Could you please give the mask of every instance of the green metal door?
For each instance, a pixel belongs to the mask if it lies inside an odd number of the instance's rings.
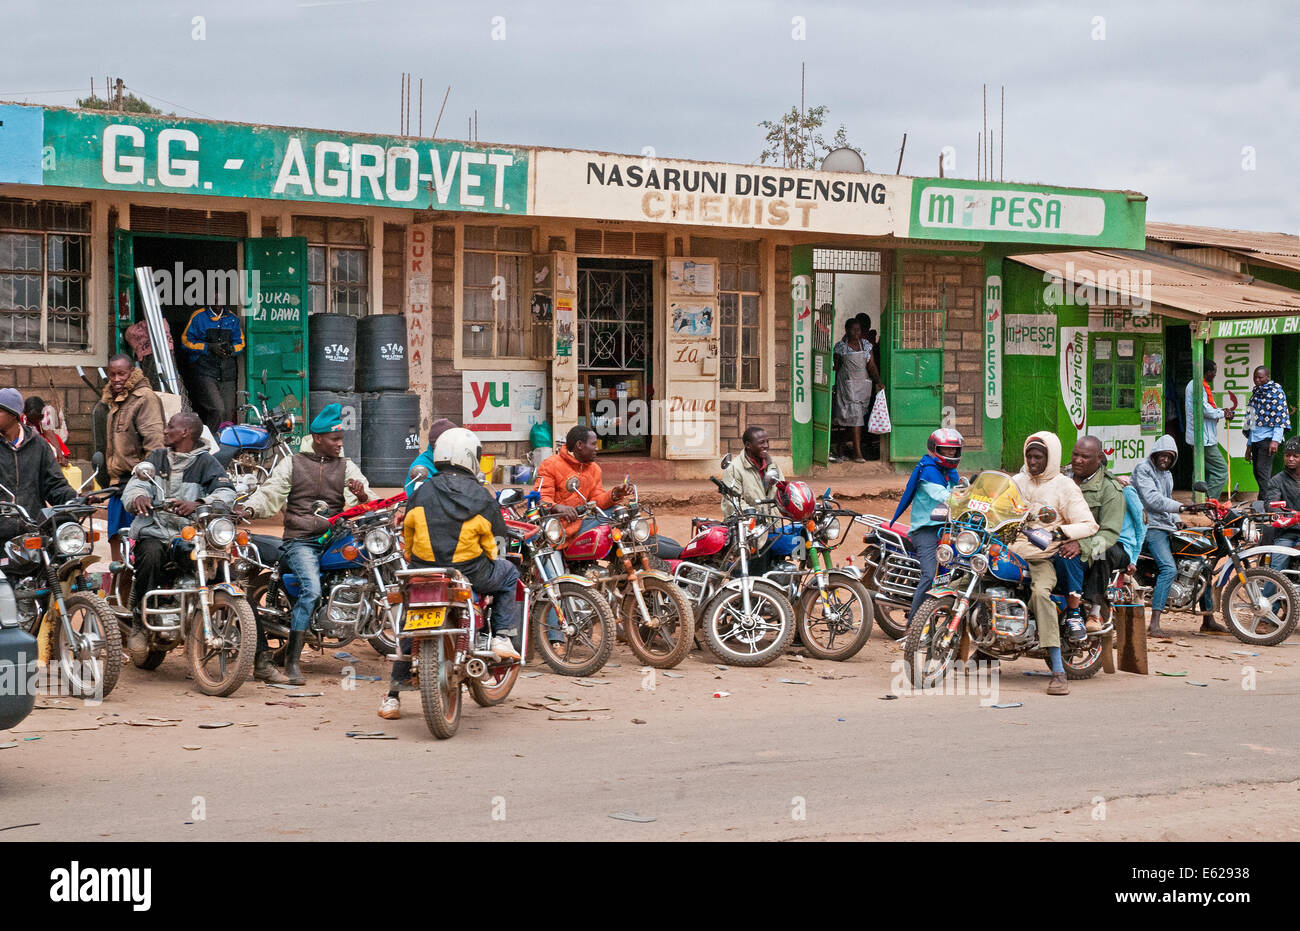
[[[896,276],[890,304],[890,363],[888,400],[892,425],[889,448],[891,461],[915,461],[927,453],[926,442],[930,434],[941,426],[942,414],[945,301],[943,288],[901,287],[901,274]]]
[[[300,411],[300,424],[305,420],[308,391],[307,350],[308,300],[307,267],[307,240],[302,237],[258,238],[245,240],[245,266],[249,273],[251,294],[246,296],[246,374],[250,403],[261,392],[267,395],[271,407],[283,403]]]
[[[113,351],[118,352],[123,350],[122,332],[134,322],[135,287],[133,249],[133,235],[129,230],[115,229],[113,243],[114,288],[112,306],[116,310],[112,330]]]
[[[832,348],[834,344],[833,331],[835,318],[833,300],[833,272],[815,272],[812,349],[813,374],[812,383],[812,463],[823,465],[828,464],[831,438],[834,379]]]

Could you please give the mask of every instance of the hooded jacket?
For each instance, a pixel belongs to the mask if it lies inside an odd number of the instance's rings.
[[[472,584],[497,556],[496,537],[506,537],[507,531],[499,506],[491,493],[464,469],[444,464],[444,468],[424,482],[409,500],[403,524],[403,534],[408,556],[413,562],[457,569],[466,574]]]
[[[106,464],[110,479],[114,484],[128,478],[133,468],[150,452],[164,447],[163,434],[163,414],[161,401],[150,386],[142,370],[137,367],[130,374],[121,392],[115,396],[111,384],[104,386],[102,401],[108,406],[106,444]]]
[[[29,426],[20,426],[19,437],[14,445],[0,437],[0,482],[14,493],[16,501],[36,520],[41,509],[48,505],[63,504],[75,497],[75,492],[64,478],[51,447]],[[0,519],[0,541],[8,540],[21,530],[20,522],[15,518]]]
[[[1181,503],[1171,497],[1173,488],[1172,462],[1170,471],[1162,471],[1154,463],[1154,457],[1157,453],[1168,452],[1173,453],[1175,464],[1177,459],[1177,443],[1173,437],[1167,434],[1157,440],[1147,458],[1136,464],[1131,475],[1131,480],[1146,513],[1147,528],[1169,531],[1177,529],[1173,516],[1181,509]]]
[[[146,459],[154,466],[168,497],[186,501],[222,502],[228,506],[235,504],[236,492],[223,467],[205,448],[199,447],[187,453],[179,453],[166,448],[153,451]],[[155,509],[145,514],[136,515],[130,529],[131,540],[150,538],[170,541],[190,522],[189,518],[163,510]],[[152,484],[132,476],[122,491],[121,499],[126,506],[142,495],[153,499],[157,490]]]
[[[930,526],[940,526],[939,522],[932,520],[931,515],[935,509],[945,504],[952,489],[959,481],[959,475],[956,469],[945,466],[932,455],[928,454],[921,458],[911,474],[891,522],[895,524],[909,506],[913,509],[909,528],[915,530]]]
[[[1060,514],[1056,522],[1037,525],[1048,531],[1060,530],[1067,539],[1078,540],[1095,535],[1099,528],[1078,485],[1070,478],[1060,473],[1061,447],[1059,438],[1052,432],[1043,431],[1029,435],[1024,444],[1025,452],[1032,445],[1042,444],[1047,450],[1048,460],[1045,469],[1037,476],[1030,475],[1026,465],[1012,478],[1027,501],[1037,507],[1050,506]],[[1043,551],[1024,540],[1018,540],[1012,547],[1022,558],[1041,559],[1055,555],[1060,542],[1055,540]]]

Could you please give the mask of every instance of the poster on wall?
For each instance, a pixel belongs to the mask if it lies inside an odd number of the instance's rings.
[[[1061,436],[1063,445],[1071,445],[1081,435],[1086,421],[1088,328],[1083,327],[1061,327],[1060,332],[1060,347],[1059,374],[1061,395],[1067,413],[1076,435],[1072,437]]]
[[[463,371],[463,425],[481,435],[484,440],[527,440],[532,426],[547,419],[547,373],[540,371]]]
[[[669,259],[669,289],[672,293],[686,295],[712,295],[716,290],[716,263],[712,260]]]
[[[713,332],[714,307],[708,303],[673,303],[671,307],[672,327],[674,334],[685,336],[710,336]]]
[[[554,312],[555,338],[556,342],[555,353],[557,359],[566,359],[572,356],[575,328],[575,315],[573,298],[561,297],[556,299]]]
[[[1141,430],[1143,434],[1157,435],[1163,432],[1163,410],[1162,399],[1163,391],[1160,386],[1144,385],[1142,389],[1141,403],[1139,408]]]

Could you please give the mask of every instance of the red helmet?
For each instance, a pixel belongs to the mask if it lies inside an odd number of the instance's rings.
[[[958,467],[964,445],[964,440],[960,432],[952,428],[940,428],[932,433],[927,442],[927,448],[930,454],[942,464],[950,468]]]
[[[808,484],[801,481],[784,481],[776,484],[773,496],[781,513],[788,519],[802,521],[812,516],[815,508],[815,498]]]

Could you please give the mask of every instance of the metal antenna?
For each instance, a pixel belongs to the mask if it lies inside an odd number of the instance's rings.
[[[445,105],[449,96],[451,85],[449,85],[444,96],[444,100],[441,107],[433,130],[432,137],[436,139],[439,124],[445,109]]]

